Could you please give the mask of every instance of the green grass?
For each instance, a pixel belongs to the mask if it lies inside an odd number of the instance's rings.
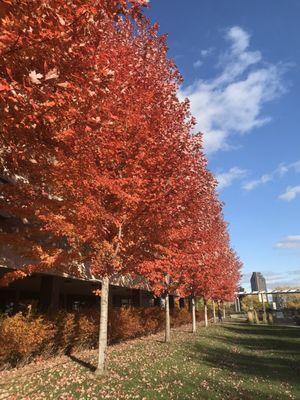
[[[142,400],[175,399],[182,400],[189,399],[279,399],[300,399],[300,328],[253,326],[235,323],[206,328],[200,327],[197,335],[193,335],[184,328],[180,328],[173,333],[173,342],[167,345],[161,341],[162,334],[111,347],[108,356],[108,370],[106,376],[99,379],[95,378],[92,371],[96,363],[96,352],[85,352],[68,359],[64,357],[47,364],[42,363],[40,367],[27,367],[18,371],[0,376],[0,399],[107,399],[138,399]]]

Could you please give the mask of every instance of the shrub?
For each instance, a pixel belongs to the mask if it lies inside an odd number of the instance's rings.
[[[95,309],[91,309],[84,312],[70,312],[60,311],[52,320],[57,332],[53,341],[53,353],[59,353],[57,352],[68,353],[75,349],[79,349],[90,348],[96,345],[98,337],[99,321],[99,317]]]
[[[109,341],[114,342],[122,340],[126,340],[134,338],[143,334],[143,329],[140,314],[140,310],[132,307],[122,307],[120,308],[111,310],[109,318]]]
[[[21,313],[11,316],[1,316],[0,321],[0,368],[22,364],[30,361],[37,356],[45,358],[55,354],[70,354],[73,350],[95,348],[98,342],[99,328],[99,309],[90,309],[79,312],[72,312],[60,311],[55,316],[43,315],[33,315],[29,312],[26,316]],[[117,342],[155,333],[164,329],[165,321],[165,311],[158,307],[146,308],[123,307],[109,310],[108,338],[110,343]],[[171,313],[171,325],[175,327],[191,322],[191,317],[188,309],[173,309]],[[203,320],[203,313],[197,311],[197,321]]]
[[[184,324],[191,323],[191,313],[185,308],[181,309],[176,309],[172,310],[171,315],[171,326],[174,327],[180,326]]]
[[[15,365],[21,361],[29,361],[34,356],[42,352],[47,353],[49,350],[49,344],[54,338],[55,329],[51,322],[40,316],[37,317],[23,316],[21,312],[13,316],[1,319],[0,326],[0,360],[3,364],[8,363]]]
[[[150,308],[142,308],[141,311],[141,321],[143,328],[144,334],[146,335],[155,333],[163,329],[164,329],[165,319],[165,311],[158,307],[152,307]]]

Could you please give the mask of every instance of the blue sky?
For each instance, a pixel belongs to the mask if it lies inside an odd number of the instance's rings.
[[[204,140],[210,168],[218,178],[220,197],[225,202],[224,213],[229,224],[232,243],[244,264],[242,284],[249,287],[249,277],[252,271],[262,271],[270,288],[285,285],[300,286],[300,26],[300,0],[258,0],[245,1],[237,0],[152,0],[148,14],[153,22],[159,22],[161,33],[168,33],[169,54],[175,61],[184,78],[184,83],[178,96],[190,98],[192,110],[197,119],[197,130],[204,132]]]

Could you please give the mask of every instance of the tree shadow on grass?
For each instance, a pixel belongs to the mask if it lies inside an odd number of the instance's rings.
[[[65,355],[73,361],[83,367],[91,371],[91,372],[95,372],[96,371],[96,367],[94,365],[87,361],[81,359],[72,354],[73,349],[75,341],[76,341],[79,330],[79,314],[77,311],[75,314],[74,320],[73,329],[69,337],[68,344],[66,347],[65,351]]]
[[[212,346],[199,342],[195,343],[191,356],[196,360],[212,367],[219,367],[232,373],[242,374],[265,379],[275,382],[288,382],[299,387],[300,365],[300,341],[297,342],[299,331],[295,332],[294,328],[286,328],[283,332],[275,328],[244,326],[224,326],[224,336],[211,334],[210,338],[213,342]],[[226,332],[230,332],[230,336],[226,336]],[[228,345],[233,346],[228,349]],[[232,336],[233,333],[237,335]]]
[[[294,384],[299,384],[299,375],[300,371],[299,366],[299,362],[293,362],[289,359],[274,357],[263,356],[252,353],[243,354],[243,353],[234,352],[226,348],[204,349],[203,346],[196,345],[196,351],[201,352],[205,352],[205,356],[202,362],[213,367],[221,367],[231,372],[241,373],[247,375],[255,376],[259,378],[266,378],[273,381],[285,381]]]
[[[77,357],[71,354],[67,354],[67,355],[71,360],[89,370],[92,372],[94,372],[96,371],[96,367],[94,365],[87,361],[80,359]]]
[[[279,354],[286,356],[290,355],[295,357],[299,356],[299,363],[300,361],[300,337],[296,335],[290,335],[286,336],[285,337],[286,333],[281,333],[277,334],[273,331],[273,335],[261,335],[261,330],[256,336],[252,335],[247,337],[239,331],[236,332],[240,334],[233,337],[226,335],[226,327],[225,329],[225,336],[218,335],[214,335],[213,337],[224,344],[239,345],[246,349],[251,350],[258,351],[262,351]],[[232,332],[232,329],[229,330]]]
[[[224,330],[236,334],[243,334],[257,336],[255,335],[264,336],[270,336],[286,338],[300,338],[300,328],[294,327],[279,326],[273,325],[269,326],[259,325],[250,325],[246,323],[233,323],[229,325],[224,325]]]

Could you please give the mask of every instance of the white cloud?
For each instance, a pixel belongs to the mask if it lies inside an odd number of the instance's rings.
[[[289,164],[281,163],[274,172],[280,174],[278,175],[282,176],[291,171],[293,171],[297,173],[300,173],[300,160]]]
[[[214,48],[213,47],[209,47],[211,48],[201,50],[201,56],[203,57],[207,57],[213,53],[214,52]]]
[[[243,52],[248,48],[249,44],[250,38],[249,34],[239,27],[238,26],[234,26],[228,31],[227,36],[232,42],[232,52],[239,54]]]
[[[234,167],[229,170],[229,171],[217,174],[216,178],[218,182],[218,189],[222,189],[229,186],[234,182],[232,181],[238,180],[243,178],[247,175],[247,171],[239,168],[238,167]]]
[[[265,174],[260,177],[260,178],[256,180],[252,180],[243,184],[242,188],[248,191],[252,190],[258,186],[266,183],[271,181],[273,179],[273,175],[271,174]]]
[[[204,63],[203,59],[207,58],[209,56],[213,53],[214,49],[212,48],[207,48],[209,49],[205,49],[201,50],[200,55],[201,53],[201,58],[197,60],[193,63],[194,68],[200,68]]]
[[[248,51],[250,35],[241,28],[236,26],[229,29],[225,37],[230,43],[230,48],[220,57],[219,66],[221,73],[211,80],[204,80],[198,79],[189,86],[181,89],[178,96],[182,99],[188,97],[191,103],[191,110],[197,121],[196,129],[204,133],[204,142],[206,151],[211,153],[220,150],[231,148],[229,141],[230,136],[234,134],[244,134],[269,122],[271,117],[262,115],[262,108],[264,104],[276,98],[284,92],[281,76],[282,68],[275,65],[263,63],[261,53],[257,51]]]
[[[282,194],[279,197],[280,200],[287,201],[289,202],[295,199],[297,195],[300,195],[300,185],[292,187],[291,186],[287,187],[286,191]]]
[[[291,235],[284,238],[284,239],[280,241],[275,244],[275,247],[281,249],[300,249],[300,235]]]
[[[296,171],[294,172],[300,173],[300,160],[294,163],[290,164],[290,168],[292,168]]]
[[[284,164],[280,164],[278,168],[277,169],[278,173],[280,177],[284,176],[285,174],[289,172],[289,168]]]
[[[289,172],[293,170],[295,172],[300,172],[300,161],[296,161],[296,162],[289,164],[281,163],[275,170],[270,173],[266,174],[263,174],[260,178],[256,179],[246,182],[242,185],[243,189],[244,189],[248,191],[252,190],[258,187],[271,181],[274,181],[277,177],[281,178]]]
[[[197,60],[197,61],[193,63],[194,68],[198,68],[202,66],[203,65],[203,61],[199,60]]]

